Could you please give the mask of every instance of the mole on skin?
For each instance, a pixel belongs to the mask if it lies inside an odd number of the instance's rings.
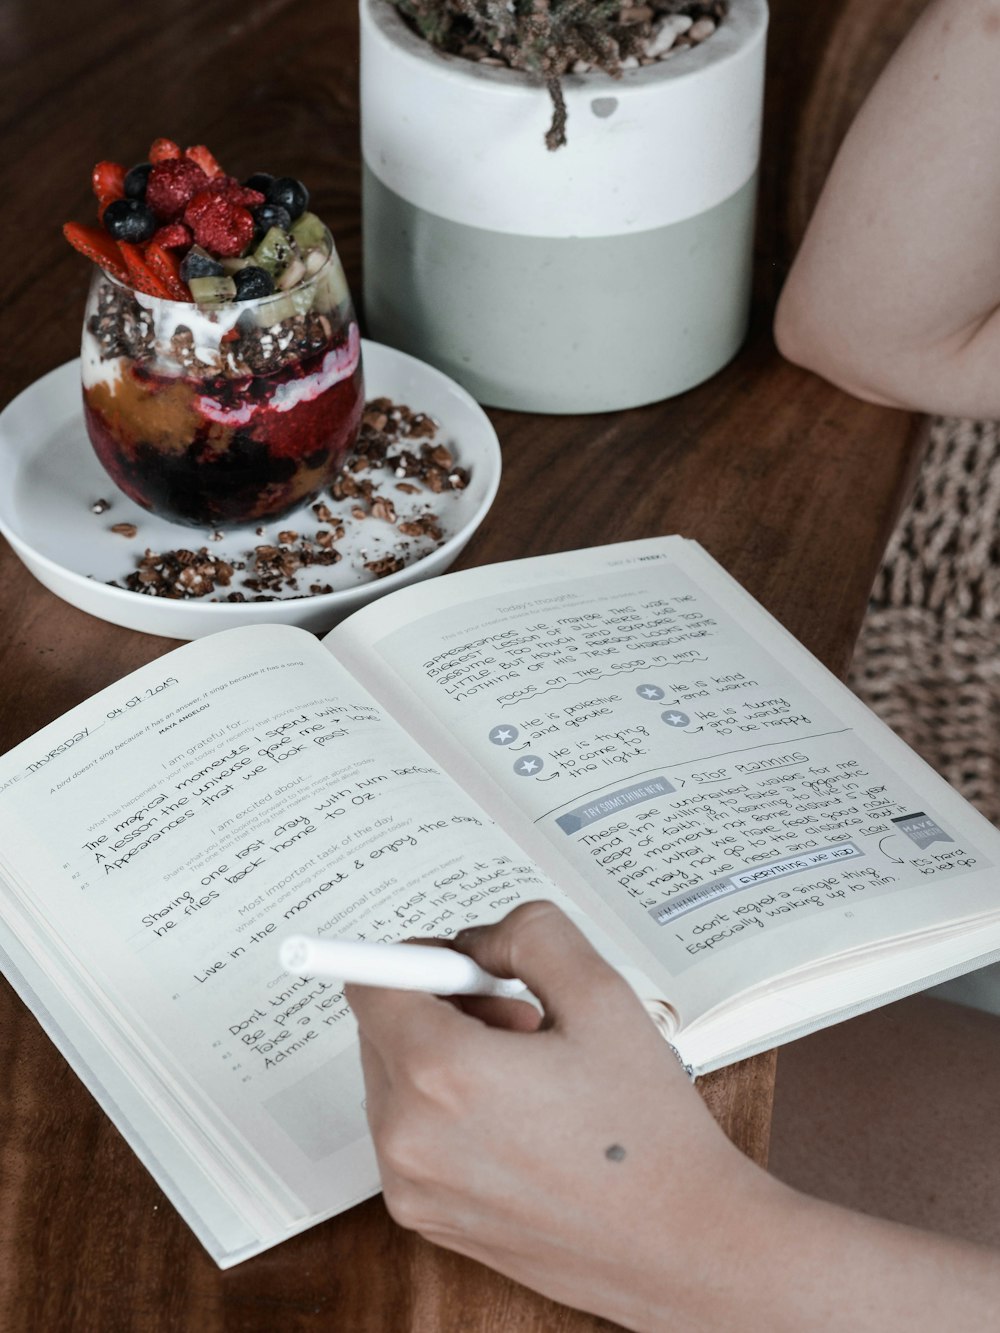
[[[626,1149],[621,1145],[616,1143],[609,1146],[605,1151],[606,1159],[616,1162],[622,1161],[626,1155]]]

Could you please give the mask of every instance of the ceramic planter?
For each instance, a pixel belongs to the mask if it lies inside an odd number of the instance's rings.
[[[748,318],[767,15],[766,0],[732,0],[727,20],[702,45],[614,79],[599,72],[565,78],[569,144],[553,153],[543,144],[552,109],[547,91],[520,73],[443,54],[412,32],[388,0],[361,0],[361,94],[364,173],[364,301],[369,335],[432,362],[489,405],[552,413],[594,412],[635,406],[677,394],[710,377],[737,352]]]

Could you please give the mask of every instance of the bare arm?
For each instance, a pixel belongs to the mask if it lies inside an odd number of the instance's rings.
[[[990,1326],[1000,1305],[1000,1255],[869,1218],[809,1199],[779,1184],[743,1157],[721,1133],[627,985],[599,958],[571,923],[550,904],[527,904],[493,927],[463,933],[458,944],[492,972],[524,979],[544,1003],[545,1020],[515,1001],[480,1002],[475,1015],[429,995],[349,987],[361,1032],[369,1116],[388,1207],[397,1221],[443,1246],[472,1257],[551,1297],[639,1330],[710,1333],[737,1328],[743,1333],[872,1333],[905,1328],[910,1333],[962,1333]]]
[[[779,303],[774,334],[784,355],[865,399],[949,415],[1000,418],[1000,0],[933,0],[881,75],[843,143]]]

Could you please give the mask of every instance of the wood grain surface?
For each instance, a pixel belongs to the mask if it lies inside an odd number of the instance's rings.
[[[771,309],[794,244],[843,129],[886,54],[920,6],[919,0],[773,0],[754,320],[747,346],[719,377],[677,399],[628,413],[574,418],[492,413],[503,446],[504,478],[496,504],[462,561],[471,564],[668,532],[696,538],[835,672],[846,669],[878,562],[917,461],[908,417],[854,401],[779,360],[770,338]],[[353,0],[316,4],[276,0],[177,0],[168,6],[9,0],[0,10],[0,160],[3,164],[0,406],[46,371],[76,355],[89,268],[60,238],[63,220],[92,221],[89,169],[99,159],[141,160],[155,135],[209,144],[226,166],[243,176],[261,168],[307,180],[318,212],[331,222],[354,290],[361,300],[356,16]],[[610,1326],[551,1303],[397,1229],[376,1199],[225,1274],[219,1272],[6,983],[0,984],[0,1327],[8,1333],[143,1330],[342,1330],[346,1333],[567,1333]],[[84,698],[173,645],[87,617],[43,590],[0,542],[0,748],[5,750]],[[766,1159],[774,1053],[704,1079],[703,1091],[727,1133],[759,1162]]]

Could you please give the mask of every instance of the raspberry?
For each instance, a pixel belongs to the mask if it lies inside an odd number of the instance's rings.
[[[173,222],[160,227],[153,235],[152,241],[161,247],[168,249],[187,247],[191,245],[193,238],[190,229],[181,222]]]
[[[193,231],[197,244],[214,255],[227,257],[241,255],[251,241],[254,233],[254,222],[249,212],[242,206],[229,200],[225,195],[202,189],[188,204],[184,214],[184,221]]]
[[[155,164],[150,171],[146,189],[145,201],[159,219],[172,220],[179,217],[191,199],[208,184],[208,179],[202,169],[195,163],[185,159],[171,159]]]
[[[243,204],[243,208],[256,208],[258,204],[264,204],[264,197],[258,189],[248,189],[243,185],[238,189],[226,197],[236,204]]]
[[[256,206],[264,202],[265,196],[258,191],[244,187],[235,177],[221,174],[213,178],[207,187],[210,192],[222,195],[232,203],[238,204],[248,208]]]
[[[264,204],[266,196],[259,191],[246,187],[240,186],[237,190],[228,196],[236,202],[247,208],[251,208]]]
[[[232,191],[239,188],[239,181],[235,177],[220,173],[210,180],[206,189],[212,193],[227,195]]]

